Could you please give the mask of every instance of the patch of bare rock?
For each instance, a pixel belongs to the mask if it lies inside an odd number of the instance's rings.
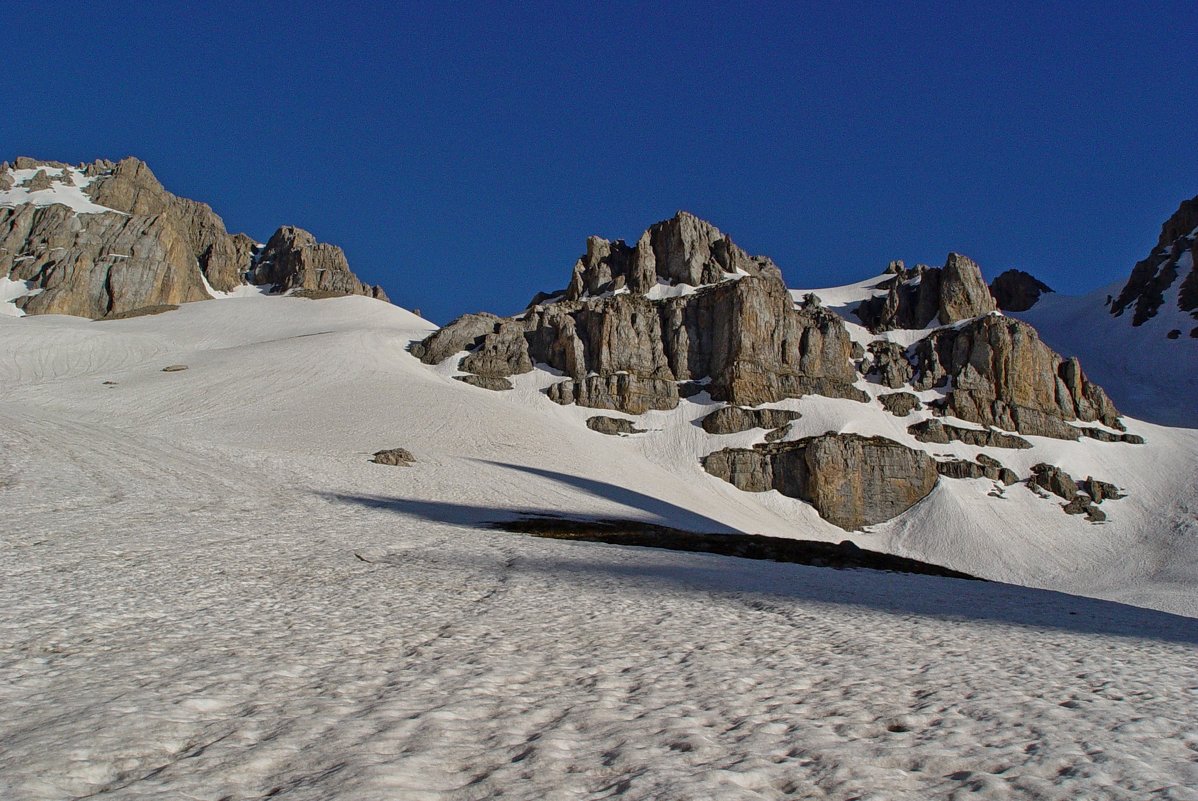
[[[405,467],[414,464],[416,460],[413,454],[409,451],[403,448],[393,448],[391,449],[385,449],[374,453],[370,461],[377,464],[389,466],[398,466]]]

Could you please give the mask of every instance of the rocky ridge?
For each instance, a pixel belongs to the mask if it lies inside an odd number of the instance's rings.
[[[976,262],[951,252],[942,268],[907,268],[897,261],[853,310],[870,333],[863,339],[813,293],[792,293],[769,258],[749,256],[715,227],[681,211],[675,217],[649,227],[635,245],[590,237],[565,290],[539,294],[522,314],[507,318],[485,313],[464,315],[410,348],[413,354],[429,365],[456,358],[461,380],[480,386],[509,389],[513,377],[544,366],[563,375],[545,391],[554,402],[634,414],[675,409],[682,398],[705,393],[697,402],[718,404],[696,424],[712,437],[768,429],[754,447],[713,450],[702,459],[705,470],[747,491],[775,490],[810,503],[830,523],[854,529],[895,517],[930,493],[939,479],[988,479],[998,487],[1017,482],[1017,474],[984,452],[971,459],[936,459],[925,450],[882,437],[833,432],[792,439],[800,412],[770,405],[813,395],[871,403],[899,417],[921,413],[906,431],[915,443],[961,443],[979,448],[1026,449],[1033,446],[1024,436],[1135,442],[1139,438],[1125,433],[1117,410],[1098,386],[1087,380],[1077,360],[1061,357],[1041,342],[1031,325],[1002,316]],[[592,416],[587,426],[604,434],[634,431],[630,421]],[[872,382],[897,391],[873,396],[861,389]]]
[[[459,365],[463,371],[488,378],[503,378],[531,371],[536,363],[562,371],[566,379],[548,390],[556,402],[633,413],[674,408],[679,402],[679,382],[708,381],[704,388],[713,399],[750,407],[811,393],[864,401],[852,362],[853,344],[839,316],[818,306],[797,308],[772,261],[747,255],[715,227],[681,211],[675,217],[650,227],[634,247],[591,237],[565,291],[537,297],[523,314],[509,319],[483,313],[462,316],[411,349],[415,356],[432,365],[467,350]]]
[[[15,302],[25,314],[67,314],[95,318],[124,314],[138,309],[211,299],[211,290],[226,292],[248,283],[272,283],[281,291],[298,288],[341,294],[359,294],[387,300],[381,288],[364,285],[352,274],[339,247],[317,243],[312,235],[295,228],[280,228],[263,249],[245,234],[228,234],[223,222],[208,205],[169,194],[143,161],[133,158],[76,165],[22,158],[0,164],[0,276],[27,283],[30,292]]]
[[[1148,256],[1136,264],[1119,295],[1111,300],[1110,311],[1113,316],[1120,317],[1130,310],[1132,314],[1132,326],[1139,326],[1156,316],[1166,302],[1166,294],[1176,286],[1177,295],[1176,304],[1178,309],[1198,322],[1198,197],[1183,201],[1175,213],[1164,223],[1156,245]],[[1189,334],[1198,338],[1198,326]]]

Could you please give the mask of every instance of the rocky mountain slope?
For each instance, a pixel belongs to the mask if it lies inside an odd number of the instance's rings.
[[[701,422],[711,444],[700,460],[706,470],[748,492],[772,491],[808,502],[829,522],[850,530],[894,519],[931,494],[939,480],[983,479],[994,482],[996,498],[1017,479],[1034,483],[1035,470],[1019,476],[1004,464],[1010,449],[1035,449],[1030,437],[1075,441],[1083,437],[1124,447],[1141,445],[1144,437],[1127,431],[1117,409],[1100,387],[1087,379],[1077,359],[1061,357],[1041,341],[1032,325],[1001,315],[976,263],[951,252],[943,268],[891,266],[886,274],[845,291],[792,292],[784,285],[779,269],[766,257],[751,257],[711,224],[681,212],[648,228],[635,246],[591,237],[564,291],[538,295],[523,314],[508,319],[480,313],[461,317],[413,346],[412,353],[427,364],[448,364],[461,372],[457,379],[484,389],[509,390],[515,377],[536,371],[557,376],[544,390],[550,401],[635,415],[677,409],[682,402],[715,406]],[[845,400],[837,430],[806,430],[793,402],[809,397]],[[859,436],[843,426],[880,412],[905,420],[905,437]],[[1067,512],[1101,520],[1100,498],[1075,484],[1060,494]],[[631,420],[599,417],[589,422],[592,429],[635,434]],[[719,448],[725,434],[761,430],[751,447]],[[933,458],[931,444],[974,445],[968,457]]]
[[[382,288],[364,285],[352,274],[340,247],[319,243],[307,231],[283,226],[262,246],[243,234],[229,235],[221,219],[205,204],[175,196],[165,190],[146,164],[134,158],[77,165],[19,157],[13,164],[0,163],[0,301],[13,302],[12,313],[75,315],[99,319],[209,298],[255,284],[278,291],[303,290],[320,294],[359,294],[386,300]]]
[[[1082,359],[1091,373],[1123,410],[1139,418],[1169,425],[1198,427],[1198,250],[1198,197],[1185,201],[1164,224],[1150,254],[1132,268],[1128,279],[1079,297],[1045,293],[1023,309],[1013,309],[1019,318],[1032,323],[1055,349]]]

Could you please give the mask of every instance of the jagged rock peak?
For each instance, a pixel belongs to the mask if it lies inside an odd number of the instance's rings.
[[[990,291],[999,309],[1004,311],[1021,312],[1030,309],[1040,299],[1041,295],[1055,291],[1026,271],[1010,269],[997,276],[990,286]]]
[[[320,242],[308,231],[292,226],[283,226],[276,231],[262,249],[250,274],[253,284],[274,284],[278,291],[305,289],[323,293],[364,295],[386,301],[387,297],[381,287],[365,285],[352,273],[342,249],[334,245]]]
[[[75,165],[20,156],[13,164],[0,164],[0,275],[29,283],[30,293],[15,302],[25,314],[56,313],[98,318],[128,313],[137,309],[211,299],[209,288],[227,292],[245,283],[255,264],[257,246],[247,235],[229,235],[222,220],[205,204],[168,193],[145,162],[133,157]],[[306,234],[286,240],[306,252],[299,256],[280,243],[268,281],[283,289],[300,288],[332,294],[361,294],[386,300],[381,288],[365,286],[352,275],[339,248],[317,243]]]
[[[552,299],[574,301],[610,293],[625,291],[654,298],[676,293],[666,292],[663,288],[704,286],[749,275],[769,277],[781,281],[781,272],[768,257],[750,256],[715,226],[686,211],[679,211],[673,217],[650,226],[633,246],[621,240],[610,241],[597,236],[588,237],[585,253],[576,261],[568,287],[559,293],[537,295],[529,306],[534,306]]]
[[[1136,264],[1127,282],[1111,305],[1111,313],[1118,318],[1129,308],[1133,308],[1132,325],[1139,326],[1155,316],[1165,302],[1165,294],[1180,277],[1177,301],[1178,308],[1198,319],[1198,196],[1181,203],[1177,211],[1164,223],[1156,246],[1148,256]]]
[[[942,269],[921,265],[908,269],[899,261],[891,262],[887,270],[891,276],[877,285],[878,289],[886,290],[886,294],[877,296],[861,304],[856,311],[858,318],[874,333],[898,329],[923,329],[934,321],[947,325],[996,311],[997,307],[976,263],[959,253],[950,252]]]

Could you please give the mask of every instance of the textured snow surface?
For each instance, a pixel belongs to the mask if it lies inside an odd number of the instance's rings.
[[[64,317],[0,318],[0,686],[0,798],[364,799],[1017,798],[1198,799],[1198,619],[1014,585],[816,568],[521,537],[478,527],[523,511],[643,519],[688,528],[845,539],[796,500],[740,492],[698,470],[693,454],[714,447],[692,420],[709,410],[701,401],[641,419],[654,432],[631,438],[602,437],[580,425],[594,411],[555,406],[535,389],[555,379],[537,370],[510,393],[491,393],[452,380],[453,367],[425,368],[404,349],[433,328],[412,314],[374,300],[251,297],[188,305],[162,315],[99,323]],[[1021,487],[1007,489],[1014,512],[971,529],[971,504],[1000,509],[984,482],[954,482],[888,528],[855,538],[912,553],[952,549],[973,573],[1000,568],[1029,582],[1188,608],[1198,564],[1170,538],[1192,537],[1192,527],[1149,535],[1150,500],[1111,503],[1112,525],[1084,527]],[[1194,464],[1186,433],[1135,424],[1151,445],[1121,450],[1103,443],[1048,443],[1066,458],[1107,460],[1103,467]],[[868,411],[846,421],[839,400],[803,398],[804,425],[906,426]],[[405,446],[419,459],[410,469],[370,464],[370,452]],[[1135,544],[1168,563],[1169,576],[1136,565]]]
[[[83,190],[94,179],[85,175],[81,170],[72,168],[40,167],[31,169],[10,169],[6,172],[14,178],[14,187],[9,190],[0,190],[0,207],[30,204],[41,207],[59,204],[68,206],[78,213],[124,213],[92,202]],[[51,188],[31,192],[26,184],[42,169],[46,172],[51,182]],[[64,173],[70,173],[74,185],[68,185],[61,180]]]

